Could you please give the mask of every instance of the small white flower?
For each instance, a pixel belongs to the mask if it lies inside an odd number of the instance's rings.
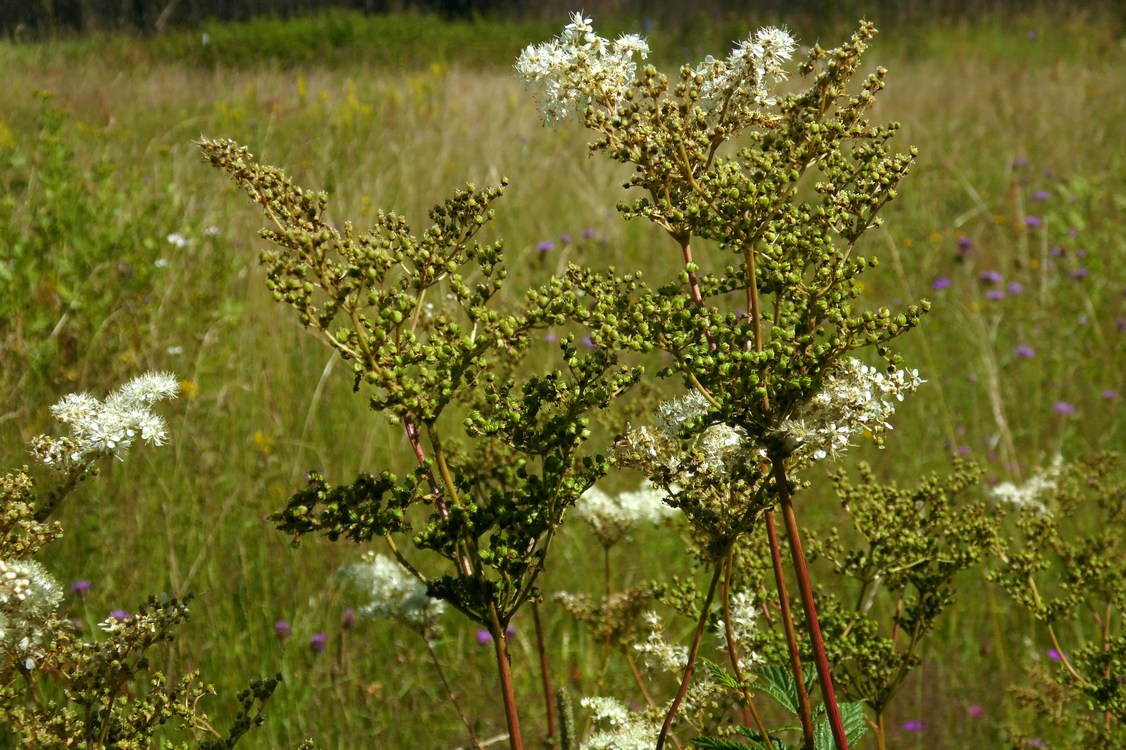
[[[176,232],[167,235],[166,240],[168,243],[178,248],[186,248],[193,242],[183,234]]]
[[[666,494],[645,481],[637,491],[623,492],[611,497],[597,487],[591,487],[575,505],[575,514],[588,525],[604,547],[611,547],[643,524],[658,524],[676,514],[677,510],[666,503]]]

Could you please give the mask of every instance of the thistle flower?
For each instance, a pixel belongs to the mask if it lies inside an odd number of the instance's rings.
[[[345,566],[339,573],[369,600],[354,609],[358,618],[388,618],[406,625],[427,637],[434,635],[439,629],[438,621],[445,608],[444,602],[428,596],[425,584],[413,577],[393,558],[368,552],[364,556],[363,562]]]

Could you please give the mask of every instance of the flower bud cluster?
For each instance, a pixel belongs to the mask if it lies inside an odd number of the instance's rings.
[[[559,37],[538,45],[530,45],[517,57],[516,70],[526,87],[537,92],[544,123],[550,126],[571,116],[580,116],[590,106],[600,107],[613,112],[625,98],[636,73],[635,55],[645,60],[649,51],[647,42],[637,35],[627,34],[612,42],[593,33],[591,20],[576,12]]]
[[[731,596],[728,608],[730,616],[730,626],[732,639],[736,645],[741,647],[742,651],[739,656],[740,667],[746,669],[763,662],[765,658],[759,653],[747,650],[746,645],[751,642],[756,629],[759,612],[756,599],[753,593],[745,591],[735,593]],[[727,622],[721,617],[715,624],[715,632],[722,648],[727,649]]]
[[[435,634],[439,628],[438,621],[445,609],[444,602],[427,596],[427,586],[408,573],[400,564],[390,557],[368,552],[362,562],[346,566],[339,573],[369,600],[356,608],[356,614],[363,618],[386,618],[402,623],[428,637]]]

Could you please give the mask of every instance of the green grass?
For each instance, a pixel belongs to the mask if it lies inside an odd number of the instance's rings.
[[[555,33],[542,25],[442,25],[420,18],[363,19],[329,15],[307,23],[207,27],[208,47],[194,31],[148,41],[114,38],[26,48],[0,45],[0,176],[9,197],[0,206],[0,257],[12,260],[17,238],[26,245],[5,314],[20,311],[1,327],[0,443],[9,466],[24,462],[23,441],[51,427],[48,406],[67,391],[101,392],[146,369],[169,369],[193,386],[171,409],[172,446],[140,450],[83,488],[60,514],[68,533],[45,562],[61,581],[90,579],[91,594],[68,605],[90,623],[153,592],[198,592],[194,617],[165,658],[174,671],[197,668],[227,696],[252,676],[282,672],[286,680],[247,747],[292,747],[309,735],[323,747],[457,747],[462,733],[413,634],[369,624],[342,635],[334,570],[361,554],[350,545],[308,540],[297,550],[266,521],[312,467],[341,482],[359,471],[404,465],[409,450],[399,429],[366,411],[342,365],[267,296],[257,264],[259,213],[200,159],[191,141],[200,135],[235,138],[306,185],[330,191],[333,217],[363,225],[381,208],[403,212],[420,224],[427,209],[464,183],[513,179],[492,231],[505,239],[516,287],[539,273],[537,242],[593,230],[595,237],[552,251],[547,266],[568,261],[652,268],[675,261],[673,244],[647,226],[623,223],[613,212],[626,173],[586,154],[586,137],[576,126],[548,132],[505,66],[522,46]],[[882,477],[907,482],[923,471],[945,468],[957,448],[982,461],[993,479],[1024,475],[1058,451],[1071,458],[1125,443],[1120,401],[1126,397],[1126,278],[1119,263],[1126,249],[1126,173],[1120,135],[1126,111],[1125,54],[1106,25],[1078,18],[1036,18],[884,33],[870,57],[893,72],[876,118],[903,121],[900,143],[919,146],[920,161],[866,247],[885,261],[867,280],[873,302],[932,298],[935,311],[902,344],[906,358],[930,383],[901,409],[886,452],[858,450],[848,460],[871,459]],[[891,747],[995,747],[1008,706],[1005,692],[1043,640],[1009,603],[975,578],[926,646],[926,662],[895,706],[895,723],[923,718],[926,731],[892,733]],[[483,738],[503,731],[490,658],[468,625],[452,615],[438,650]],[[590,690],[601,651],[550,602],[545,606],[556,681]],[[601,577],[584,530],[571,530],[557,548],[546,590],[587,589]],[[615,553],[617,570],[634,582],[665,573],[679,540],[656,530]],[[520,620],[515,659],[529,738],[541,727],[530,616]],[[808,526],[836,522],[825,489],[814,489],[799,508]],[[307,646],[309,636],[327,631],[330,648],[318,658]],[[272,628],[279,618],[292,623],[293,639],[280,643]],[[985,294],[1013,282],[1024,288],[995,301]],[[607,683],[626,688],[629,674],[619,664]],[[978,281],[986,270],[1005,276],[995,288]],[[958,238],[970,237],[974,247],[959,261]],[[192,241],[179,249],[165,238],[176,231]],[[1075,405],[1075,415],[1057,414],[1060,400]],[[1038,230],[1025,225],[1029,214],[1046,219]],[[967,718],[972,703],[985,708],[980,719]],[[1036,349],[1031,359],[1015,354],[1021,344]]]

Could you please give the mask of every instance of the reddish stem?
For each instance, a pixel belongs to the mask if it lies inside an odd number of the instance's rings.
[[[723,568],[722,561],[716,567],[708,589],[690,649],[684,674],[678,691],[666,715],[656,743],[655,750],[662,750],[672,723],[686,694],[692,678],[703,634],[707,624],[708,615]]]
[[[798,580],[799,590],[805,612],[822,694],[832,734],[837,750],[848,750],[848,745],[838,704],[835,696],[830,669],[818,620],[809,574],[801,544],[798,524],[791,500],[783,459],[776,459],[772,461],[775,482],[782,508],[793,563]]]
[[[523,750],[523,743],[520,728],[512,677],[510,658],[507,647],[506,633],[498,618],[495,606],[490,605],[489,612],[489,624],[488,628],[493,639],[507,727],[509,736],[511,750]]]
[[[547,654],[540,615],[537,601],[533,600],[531,604],[536,638],[536,643],[539,654],[543,692],[546,706],[546,713],[548,738],[554,738],[556,734],[556,725],[555,706],[551,684]]]
[[[785,578],[774,518],[773,511],[767,510],[765,514],[765,521],[770,547],[774,575],[779,597],[780,612],[788,646],[792,670],[796,686],[799,705],[799,717],[802,726],[803,746],[807,750],[813,747],[814,731],[808,694],[805,685],[801,657],[785,582]]]

